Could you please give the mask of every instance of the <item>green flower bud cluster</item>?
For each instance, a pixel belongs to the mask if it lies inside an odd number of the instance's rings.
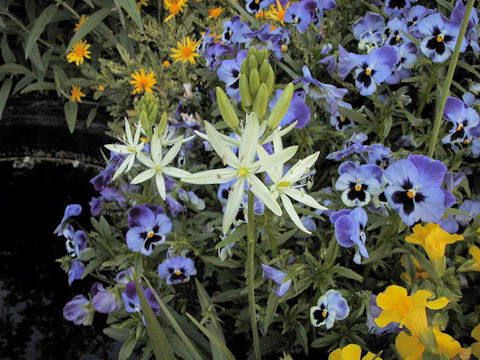
[[[143,129],[144,129],[148,138],[151,138],[152,132],[152,128],[155,124],[158,115],[159,109],[159,98],[153,94],[146,93],[135,106],[137,112]]]

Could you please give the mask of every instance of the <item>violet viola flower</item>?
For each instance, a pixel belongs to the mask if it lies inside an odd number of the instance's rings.
[[[417,48],[415,44],[411,42],[405,42],[400,45],[394,46],[398,54],[398,61],[394,68],[390,77],[386,79],[386,82],[390,84],[397,84],[402,80],[411,77],[411,69],[413,65],[417,58]]]
[[[206,60],[206,65],[209,69],[213,70],[217,68],[217,67],[221,62],[220,57],[228,54],[232,54],[233,50],[230,46],[219,43],[211,45],[204,51],[203,55]]]
[[[165,201],[169,209],[171,215],[175,218],[181,213],[183,212],[184,207],[173,197],[169,194],[166,195],[166,199]]]
[[[66,239],[66,243],[65,244],[68,255],[72,258],[78,257],[87,247],[88,242],[87,241],[87,236],[84,231],[80,230],[74,231],[74,229],[71,225],[67,225],[63,233]]]
[[[223,60],[220,66],[217,71],[217,74],[220,80],[222,80],[226,85],[226,91],[229,96],[234,98],[238,101],[240,101],[239,82],[240,72],[240,68],[241,64],[246,57],[247,53],[244,49],[237,54],[236,59]]]
[[[465,43],[470,46],[476,52],[480,51],[480,47],[478,43],[478,34],[477,27],[479,23],[478,10],[474,7],[471,12],[470,18],[467,27],[465,37]],[[460,27],[463,17],[465,13],[465,6],[462,0],[457,0],[455,7],[451,13],[450,20],[452,21]]]
[[[77,295],[63,307],[63,316],[66,320],[71,321],[76,325],[81,325],[86,326],[91,325],[93,318],[93,312],[91,308],[91,304],[89,300],[83,295]]]
[[[322,25],[322,21],[325,10],[326,11],[335,9],[338,6],[334,0],[313,0],[315,5],[313,7],[310,0],[303,0],[302,3],[305,3],[305,6],[312,11],[312,22],[316,27],[320,27]]]
[[[319,298],[316,306],[311,307],[310,312],[310,318],[313,326],[318,327],[325,325],[326,329],[329,329],[333,327],[335,321],[347,319],[350,309],[347,302],[337,290],[329,290],[324,295]]]
[[[364,206],[368,204],[373,196],[381,193],[381,185],[382,169],[376,165],[358,165],[351,161],[344,162],[346,163],[341,164],[338,170],[340,176],[335,185],[335,189],[343,192],[341,198],[344,204],[351,207],[358,206]]]
[[[194,261],[186,257],[182,256],[168,258],[159,265],[157,270],[160,278],[166,278],[166,283],[169,285],[173,285],[188,282],[191,276],[197,275],[197,271],[195,267]]]
[[[418,31],[422,34],[423,39],[420,45],[420,49],[424,55],[432,59],[433,62],[438,63],[443,62],[449,58],[455,47],[459,30],[459,25],[453,23],[438,13],[434,13],[424,18],[418,22],[417,27]],[[466,43],[463,41],[461,49],[462,53],[466,48]]]
[[[393,19],[389,20],[387,24],[388,36],[385,42],[385,45],[389,45],[393,46],[402,44],[410,40],[403,34],[408,32],[407,26],[405,22],[397,18]]]
[[[165,214],[152,211],[149,207],[144,205],[131,208],[129,215],[129,229],[126,235],[127,247],[134,252],[139,252],[145,255],[150,256],[157,245],[164,243],[166,240],[166,235],[172,230],[172,224],[169,218]]]
[[[355,69],[355,81],[356,85],[359,90],[361,95],[366,96],[373,94],[376,90],[378,85],[390,77],[395,66],[398,62],[398,55],[396,49],[390,46],[384,46],[378,49],[374,49],[367,55],[359,55],[347,52],[339,45],[339,70],[340,76],[344,79],[352,69]]]
[[[81,279],[84,272],[86,268],[84,264],[80,261],[79,260],[75,260],[71,265],[68,271],[68,284],[71,285],[75,279],[76,280]]]
[[[388,168],[390,164],[391,160],[391,149],[381,144],[374,144],[369,146],[367,151],[368,155],[367,163],[372,165],[376,165],[384,169]]]
[[[441,188],[447,168],[441,161],[433,160],[426,156],[420,155],[409,155],[407,159],[400,160],[391,165],[384,173],[387,182],[387,186],[385,192],[389,205],[399,214],[405,224],[409,226],[420,220],[424,222],[436,222],[440,221],[446,208],[452,206],[455,202],[453,195],[448,191]]]
[[[409,9],[407,8],[411,7],[411,3],[417,1],[415,0],[385,0],[385,3],[384,12],[390,16],[390,17],[401,16],[404,10],[405,9]]]
[[[294,3],[288,7],[285,13],[284,18],[284,22],[294,24],[299,32],[304,33],[306,30],[312,19],[312,12],[308,5],[312,5],[315,7],[316,5],[314,0],[305,0],[300,2]]]
[[[375,319],[379,317],[383,309],[377,306],[376,299],[376,295],[372,294],[370,298],[369,308],[367,311],[367,327],[370,333],[372,333],[376,335],[380,335],[386,333],[398,333],[401,331],[399,323],[395,322],[391,323],[385,327],[381,328],[376,325]]]
[[[383,45],[384,39],[385,22],[384,17],[379,14],[371,12],[367,12],[365,16],[359,19],[351,26],[353,33],[355,39],[359,41],[358,49],[370,51],[371,49],[379,47]]]
[[[222,39],[225,44],[231,44],[229,43],[238,44],[245,44],[251,42],[251,39],[246,35],[252,31],[246,23],[241,22],[239,16],[234,16],[233,18],[224,22],[223,27]]]
[[[460,205],[459,209],[467,212],[471,215],[468,216],[464,215],[457,215],[456,214],[455,219],[459,224],[463,226],[467,226],[474,218],[480,214],[480,198],[476,197],[471,200],[466,200]]]
[[[409,33],[413,36],[417,38],[421,38],[422,34],[418,30],[417,23],[426,16],[431,14],[435,12],[434,10],[425,8],[425,7],[420,5],[416,5],[409,8],[404,11],[405,13],[404,19],[403,19],[407,26]]]
[[[121,307],[121,303],[115,294],[109,290],[105,289],[101,283],[96,282],[92,285],[91,292],[92,297],[93,295],[92,302],[93,308],[100,313],[109,314]]]
[[[449,134],[442,139],[443,144],[449,143],[452,145],[462,146],[462,144],[468,144],[475,138],[480,136],[480,118],[477,112],[471,107],[459,99],[452,97],[447,98],[447,99],[443,115],[443,118],[451,123],[451,126],[449,130]]]
[[[338,211],[330,216],[330,221],[335,225],[335,234],[337,241],[341,246],[346,248],[355,247],[354,263],[361,264],[361,257],[367,258],[369,257],[368,252],[365,246],[366,238],[365,230],[368,219],[368,215],[360,206],[352,210],[346,209]]]
[[[284,127],[296,121],[297,121],[295,128],[300,129],[306,126],[311,118],[311,113],[310,109],[306,104],[304,100],[306,94],[302,91],[296,91],[293,95],[290,105],[287,112],[281,120],[279,126]],[[272,110],[276,103],[282,95],[283,90],[277,90],[274,97],[268,105],[269,109]]]
[[[71,205],[67,205],[65,209],[64,214],[60,223],[56,228],[53,233],[61,237],[63,235],[63,231],[65,227],[65,224],[68,219],[73,216],[77,216],[81,213],[82,209],[81,205],[77,204],[69,204]]]
[[[346,157],[356,153],[360,154],[368,150],[368,146],[362,144],[369,138],[363,133],[357,133],[359,134],[354,134],[347,140],[343,142],[342,146],[342,150],[336,151],[331,153],[326,156],[326,159],[332,160],[339,161]]]
[[[131,313],[141,313],[141,309],[142,311],[140,300],[137,293],[135,284],[134,282],[130,282],[126,284],[125,291],[122,295],[122,299],[125,307],[125,311]],[[145,298],[149,304],[155,316],[160,313],[160,306],[155,298],[151,289],[147,288],[148,289],[142,289]],[[145,325],[144,319],[142,314],[142,319]]]
[[[123,270],[119,272],[116,276],[115,281],[116,279],[117,284],[121,285],[125,285],[132,281],[133,281],[133,274],[131,269],[126,269],[128,270]]]
[[[250,13],[255,15],[259,13],[262,10],[269,6],[272,2],[272,0],[247,0],[245,5],[245,9]]]
[[[263,270],[262,277],[273,280],[278,286],[277,289],[272,289],[272,292],[276,294],[278,297],[282,297],[289,289],[291,285],[292,281],[290,280],[284,281],[287,274],[283,272],[265,264],[261,264]]]

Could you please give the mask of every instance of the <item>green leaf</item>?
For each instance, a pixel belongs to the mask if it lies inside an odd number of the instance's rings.
[[[471,214],[468,212],[460,209],[452,208],[448,208],[444,210],[444,215],[453,215],[466,216],[471,217]]]
[[[122,346],[118,355],[118,359],[121,360],[128,360],[128,359],[133,351],[137,342],[137,338],[136,338],[135,334],[133,334],[124,342]]]
[[[339,275],[345,278],[348,278],[357,281],[361,282],[363,281],[363,277],[357,273],[350,269],[342,266],[336,265],[333,269],[334,272]]]
[[[238,241],[247,235],[247,228],[246,224],[242,224],[241,226],[237,228],[234,232],[230,233],[225,239],[216,244],[215,249],[218,249],[225,246],[229,245]]]
[[[383,137],[386,138],[389,134],[392,126],[393,120],[392,116],[388,115],[387,115],[384,121],[384,130]]]
[[[235,360],[235,358],[233,355],[225,345],[211,332],[201,324],[192,316],[188,313],[186,313],[187,317],[209,338],[218,348],[220,348],[228,360]]]
[[[14,54],[10,48],[8,44],[7,38],[7,34],[4,34],[2,38],[1,47],[1,53],[5,64],[12,63],[16,63],[16,58]]]
[[[93,107],[90,111],[87,117],[86,123],[86,127],[89,128],[91,125],[97,114],[98,107]]]
[[[341,114],[354,121],[358,123],[367,125],[371,125],[371,123],[363,114],[358,111],[339,106],[338,109],[340,113]]]
[[[37,19],[35,21],[32,29],[29,34],[26,42],[25,51],[25,57],[27,60],[33,47],[36,43],[41,34],[44,30],[46,25],[51,22],[57,11],[58,7],[56,4],[52,4],[44,9]]]
[[[163,312],[169,321],[179,337],[188,349],[192,357],[197,360],[202,360],[202,356],[201,356],[196,348],[191,342],[178,323],[175,318],[170,312],[168,308],[162,300],[146,278],[144,279],[151,290],[155,298],[160,305]]]
[[[267,334],[268,330],[273,318],[273,316],[278,306],[279,302],[279,298],[275,293],[271,292],[270,293],[267,302],[267,309],[266,314],[264,320],[264,327],[265,335]]]
[[[136,291],[140,301],[143,315],[145,319],[147,332],[153,351],[157,360],[175,360],[173,352],[165,334],[154,314],[152,309],[146,299],[137,278],[134,273],[135,281]]]
[[[5,74],[16,75],[20,74],[27,75],[34,77],[36,76],[27,68],[25,66],[13,63],[9,63],[11,64],[5,64],[0,66],[0,74],[5,73]]]
[[[103,333],[112,338],[119,341],[125,341],[128,337],[130,330],[125,328],[120,328],[112,326],[103,329]]]
[[[70,51],[74,44],[80,40],[94,29],[98,25],[113,11],[109,8],[103,8],[94,13],[95,14],[90,15],[74,35],[70,41],[67,47],[67,52]]]
[[[67,123],[70,133],[73,133],[76,125],[78,108],[78,103],[69,101],[65,103],[64,109]]]
[[[12,80],[13,79],[9,78],[3,82],[1,89],[0,87],[0,119],[1,121],[3,111],[6,105],[7,100],[12,86]]]
[[[339,334],[333,333],[321,337],[315,340],[311,343],[311,347],[316,348],[320,348],[328,346],[335,343],[338,344],[340,336]]]
[[[141,14],[139,9],[136,5],[136,1],[134,0],[116,0],[121,7],[127,12],[136,24],[139,29],[143,32],[143,23],[141,18]]]
[[[51,90],[55,90],[56,88],[55,84],[54,84],[50,82],[39,81],[37,82],[29,85],[24,88],[20,93],[22,94],[33,91]]]

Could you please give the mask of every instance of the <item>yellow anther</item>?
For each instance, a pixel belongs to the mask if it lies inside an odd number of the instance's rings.
[[[361,184],[357,184],[355,187],[356,192],[357,191],[361,191],[362,189],[362,185]]]
[[[372,75],[371,74],[371,70],[372,69],[368,68],[365,70],[365,74],[368,76]]]
[[[177,276],[181,274],[181,273],[177,268],[175,271],[175,275],[177,275]]]
[[[438,35],[436,39],[438,43],[439,42],[443,42],[444,40],[444,35],[440,34],[441,35]]]
[[[281,50],[282,52],[286,52],[288,50],[288,46],[284,44],[282,45],[281,46]]]
[[[284,181],[282,182],[281,182],[277,184],[277,188],[282,188],[291,187],[289,186],[293,183],[288,181]]]
[[[239,170],[238,168],[238,174],[240,177],[244,177],[247,176],[248,172],[249,173],[248,169],[244,168],[240,168]]]
[[[155,170],[158,172],[162,170],[162,167],[159,165],[155,167]]]
[[[409,190],[408,192],[407,190],[407,196],[411,199],[413,199],[415,197],[415,193],[413,191]]]
[[[344,123],[343,122],[347,119],[346,118],[345,116],[341,116],[340,118],[340,122]]]
[[[155,234],[151,231],[147,234],[147,238],[149,238],[149,239],[153,237],[154,235]]]
[[[462,125],[459,125],[456,130],[459,131],[461,131],[463,127]]]
[[[325,309],[322,313],[322,315],[324,318],[327,317],[328,314],[326,310]]]

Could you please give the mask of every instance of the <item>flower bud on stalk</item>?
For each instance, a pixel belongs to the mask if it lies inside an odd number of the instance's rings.
[[[268,69],[267,77],[265,83],[267,87],[269,93],[271,94],[273,91],[274,86],[275,82],[275,76],[273,70],[271,66],[269,66]]]
[[[156,129],[159,135],[161,136],[165,131],[168,125],[167,113],[165,111],[162,115],[160,122]]]
[[[258,62],[260,64],[264,62],[268,57],[268,50],[264,48],[260,50],[255,54]]]
[[[267,108],[269,95],[268,97],[268,91],[267,86],[263,83],[262,83],[259,88],[255,96],[252,111],[256,113],[257,114],[259,119],[263,119]]]
[[[250,92],[249,82],[248,79],[247,75],[243,74],[240,75],[239,84],[239,90],[241,97],[241,102],[244,109],[250,107],[252,104],[252,96]]]
[[[271,129],[275,129],[283,118],[287,112],[289,108],[293,94],[294,89],[294,85],[290,82],[285,88],[282,94],[279,99],[276,103],[267,120],[267,126]]]
[[[249,78],[249,83],[250,93],[255,95],[260,85],[260,78],[259,73],[257,69],[254,69],[250,71]]]
[[[258,67],[259,65],[257,60],[255,56],[253,55],[248,58],[248,63],[250,72],[254,70],[257,70],[258,72]]]
[[[265,59],[261,64],[259,70],[260,81],[263,82],[265,82],[267,78],[269,65]]]
[[[217,101],[221,115],[224,121],[233,129],[237,129],[239,125],[239,120],[226,94],[220,87],[216,87],[216,91]]]

